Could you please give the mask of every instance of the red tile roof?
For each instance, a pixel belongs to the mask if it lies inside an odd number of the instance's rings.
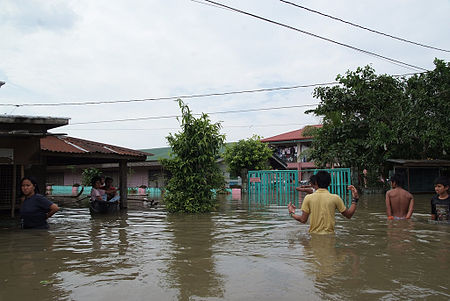
[[[58,153],[85,154],[108,154],[116,156],[137,157],[145,157],[152,154],[130,149],[107,144],[65,136],[48,136],[40,139],[42,151]]]
[[[315,125],[307,126],[301,129],[288,132],[284,133],[271,137],[266,138],[261,140],[261,142],[274,142],[289,141],[293,141],[309,139],[313,138],[310,136],[303,136],[303,132],[307,127],[311,127],[321,128],[322,126],[320,123],[319,125]]]

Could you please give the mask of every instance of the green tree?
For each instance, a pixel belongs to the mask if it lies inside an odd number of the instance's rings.
[[[81,177],[82,185],[85,186],[91,186],[92,179],[96,176],[100,176],[101,174],[100,170],[96,168],[87,168],[82,171],[82,179]]]
[[[253,137],[245,140],[240,140],[236,143],[232,144],[226,146],[223,156],[229,170],[232,175],[241,177],[243,183],[244,189],[246,189],[247,179],[247,174],[249,170],[260,170],[269,169],[268,160],[272,155],[273,151],[264,143],[261,142],[259,136],[254,135]]]
[[[314,136],[312,157],[318,166],[333,165],[356,168],[360,172],[365,168],[376,175],[370,178],[376,179],[380,174],[386,175],[386,158],[401,158],[406,159],[449,158],[444,149],[449,149],[449,126],[448,119],[449,105],[450,65],[435,59],[436,69],[407,79],[384,75],[376,75],[374,69],[369,66],[358,68],[355,72],[349,71],[343,76],[337,75],[340,84],[332,87],[320,87],[315,89],[314,96],[322,100],[317,108],[306,112],[323,117],[323,127],[317,130]]]
[[[225,136],[220,133],[221,123],[213,123],[209,120],[208,115],[203,113],[200,118],[195,118],[192,114],[188,106],[183,103],[182,100],[178,100],[182,112],[181,121],[181,130],[179,133],[171,134],[167,137],[168,142],[172,149],[169,159],[161,159],[163,165],[169,172],[171,176],[166,187],[166,192],[164,196],[166,207],[169,212],[186,212],[190,213],[203,212],[207,212],[214,208],[215,202],[212,190],[224,186],[224,178],[216,162],[219,156],[219,150],[224,145]]]
[[[401,129],[402,144],[404,145],[403,151],[406,152],[405,157],[412,159],[450,159],[450,124],[449,120],[450,108],[450,63],[435,59],[435,69],[430,71],[412,76],[407,80],[406,95],[409,101],[410,105],[409,109],[406,113],[408,117],[399,126]]]

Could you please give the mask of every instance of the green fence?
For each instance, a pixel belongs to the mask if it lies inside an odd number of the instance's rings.
[[[257,171],[248,171],[248,187],[249,201],[254,201],[260,203],[271,203],[275,202],[279,205],[284,205],[290,202],[298,203],[298,194],[295,188],[298,186],[298,179],[299,173],[295,170],[278,170],[274,171],[270,170],[261,170]]]
[[[275,203],[279,205],[285,205],[290,202],[297,204],[301,201],[303,196],[294,188],[300,185],[299,180],[300,176],[305,173],[312,174],[316,174],[319,170],[324,170],[330,173],[331,177],[331,183],[329,187],[329,191],[340,196],[348,208],[351,204],[351,193],[346,187],[351,184],[351,174],[349,168],[333,168],[335,169],[320,169],[298,170],[270,170],[248,171],[248,189],[249,201],[254,201],[260,203]]]

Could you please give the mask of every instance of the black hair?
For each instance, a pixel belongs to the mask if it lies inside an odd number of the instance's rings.
[[[35,194],[40,193],[40,192],[36,178],[32,176],[26,176],[22,178],[20,182],[20,188],[22,185],[24,180],[28,180],[34,185],[35,189]],[[21,193],[23,194],[22,190]]]
[[[434,181],[434,185],[442,184],[445,188],[445,186],[450,186],[450,181],[448,177],[444,176],[441,176],[437,178]]]
[[[403,175],[399,173],[395,173],[393,176],[391,176],[390,180],[391,182],[395,182],[397,186],[403,187],[404,185],[404,179]]]
[[[331,175],[326,171],[322,171],[324,170],[317,172],[315,176],[316,176],[315,180],[319,188],[326,188],[330,185],[331,181]]]
[[[316,184],[317,181],[316,177],[317,179],[316,175],[312,175],[309,179],[310,184],[312,185]]]
[[[94,187],[96,182],[99,181],[101,181],[101,177],[99,176],[94,176],[91,181],[91,186]]]

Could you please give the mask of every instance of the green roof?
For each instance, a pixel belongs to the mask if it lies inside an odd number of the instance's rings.
[[[162,148],[142,149],[138,150],[144,152],[149,153],[154,155],[152,156],[147,156],[146,162],[147,161],[157,161],[164,158],[169,159],[169,154],[171,150],[171,147],[160,147]],[[225,146],[226,146],[230,145],[235,143],[236,142],[232,142],[228,143],[224,143],[226,144],[219,150],[220,155],[221,154],[225,151]]]
[[[143,149],[140,150],[140,151],[148,153],[153,154],[153,156],[147,156],[146,162],[147,161],[157,161],[160,159],[164,158],[168,159],[169,157],[169,152],[171,151],[171,147],[160,147],[162,148]]]

